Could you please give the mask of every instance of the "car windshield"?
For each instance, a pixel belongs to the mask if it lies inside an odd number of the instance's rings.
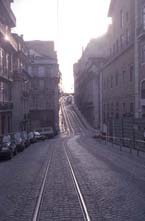
[[[23,138],[27,138],[27,133],[26,132],[22,132],[22,136]]]
[[[32,138],[33,136],[33,132],[31,132],[28,134],[29,138]]]
[[[21,138],[21,134],[19,133],[17,133],[13,136],[17,139],[20,139]]]
[[[40,133],[38,132],[34,132],[35,135],[40,135]]]
[[[3,143],[10,142],[10,136],[8,135],[9,136],[4,136],[2,140]]]

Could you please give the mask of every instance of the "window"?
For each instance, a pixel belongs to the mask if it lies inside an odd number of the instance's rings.
[[[38,71],[38,67],[37,66],[33,66],[32,69],[33,74],[36,74]]]
[[[104,108],[103,113],[104,123],[106,120],[106,105],[104,103]]]
[[[115,42],[113,45],[113,55],[115,55]]]
[[[113,76],[111,76],[111,88],[113,88]]]
[[[130,80],[132,83],[133,79],[134,68],[132,64],[130,67]]]
[[[125,80],[125,78],[126,72],[127,71],[123,70],[122,75],[123,83]]]
[[[121,34],[120,39],[120,47],[122,50],[123,46],[123,38]]]
[[[141,98],[144,99],[145,99],[145,81],[143,81],[141,87]]]
[[[38,69],[40,76],[42,74],[43,75],[45,71],[45,70],[44,66],[39,66],[39,69]]]
[[[145,6],[144,4],[142,11],[142,19],[143,29],[145,29]]]
[[[118,86],[118,72],[116,72],[115,77],[115,85]]]
[[[116,41],[116,52],[120,51],[119,50],[119,44],[117,39]]]
[[[126,45],[128,45],[130,40],[130,34],[128,28],[126,31]]]
[[[4,91],[3,93],[4,89],[4,84],[1,80],[0,85],[0,102],[3,102],[3,95]]]
[[[126,104],[124,103],[122,104],[123,108],[123,113],[127,112],[126,111]]]
[[[109,118],[110,107],[108,103],[107,106],[107,118]]]
[[[104,103],[104,113],[106,110],[106,105]]]
[[[133,113],[134,111],[134,103],[130,103],[130,113]]]
[[[125,44],[125,37],[126,36],[122,35],[120,37],[120,48],[122,49]]]
[[[126,22],[128,22],[129,18],[129,14],[130,13],[126,12]]]
[[[124,25],[124,14],[122,9],[120,12],[120,25],[122,29]]]
[[[40,89],[44,89],[44,87],[45,83],[43,79],[42,78],[39,82]]]
[[[2,69],[2,64],[3,52],[2,48],[0,48],[0,69]]]
[[[119,103],[117,101],[116,106],[116,118],[119,118]]]
[[[142,52],[142,63],[145,63],[145,46],[144,44],[141,48]]]
[[[114,104],[112,102],[111,107],[111,115],[113,118],[114,112]]]
[[[109,77],[107,77],[107,88],[109,88]]]

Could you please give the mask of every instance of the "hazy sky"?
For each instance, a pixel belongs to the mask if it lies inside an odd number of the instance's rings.
[[[110,2],[110,0],[14,0],[14,3],[12,4],[17,20],[17,25],[16,32],[20,34],[24,34],[24,40],[54,40],[58,54],[58,61],[60,65],[60,71],[62,72],[63,76],[64,87],[65,91],[70,91],[73,86],[73,69],[72,65],[78,60],[81,55],[82,47],[85,47],[88,42],[91,38],[95,38],[104,32],[105,32],[108,21],[107,18],[107,13]],[[59,6],[57,11],[57,2]]]

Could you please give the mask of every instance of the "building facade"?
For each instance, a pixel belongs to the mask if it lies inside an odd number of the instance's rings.
[[[134,0],[122,1],[116,0],[112,0],[110,4],[109,17],[112,17],[112,24],[109,28],[107,35],[108,35],[109,55],[108,59],[103,68],[102,73],[102,98],[103,122],[106,124],[109,118],[116,118],[128,116],[134,116],[135,112],[135,75],[134,52],[135,30],[135,4]]]
[[[0,7],[0,135],[11,132],[12,130],[12,112],[13,108],[12,95],[13,72],[13,56],[17,50],[17,46],[16,42],[11,33],[11,28],[15,27],[16,23],[16,19],[11,9],[11,4],[12,0],[1,0]]]
[[[105,61],[105,57],[107,56],[107,52],[106,47],[107,49],[106,37],[104,36],[103,38],[97,39],[92,40],[88,45],[83,53],[83,54],[79,61],[74,66],[74,76],[75,98],[75,102],[81,112],[91,125],[96,128],[100,128],[101,118],[101,100],[102,102],[101,95],[101,75],[100,71]]]
[[[140,115],[138,116],[143,117],[145,117],[145,0],[138,0],[136,4],[137,9],[136,10],[136,40],[137,44],[136,55],[137,70],[138,76],[138,99],[138,103],[137,103]]]
[[[23,131],[21,130],[29,131],[30,129],[30,113],[29,115],[30,109],[30,97],[31,81],[31,77],[28,72],[29,58],[28,53],[29,55],[29,51],[27,48],[22,36],[18,36],[17,34],[12,34],[15,39],[17,43],[17,47],[18,49],[14,56],[13,62],[14,66],[14,71],[13,76],[14,80],[12,86],[12,93],[13,107],[12,126],[13,132],[18,131]]]
[[[40,128],[41,127],[49,127],[49,126],[53,127],[54,131],[57,133],[59,129],[59,115],[58,117],[59,109],[59,68],[58,66],[56,53],[54,50],[54,44],[53,42],[45,41],[29,41],[31,42],[26,42],[27,46],[29,49],[29,57],[31,61],[31,63],[29,66],[29,72],[31,76],[31,88],[30,109],[31,129],[36,130]]]
[[[112,18],[112,23],[109,27],[106,36],[105,46],[107,51],[100,59],[103,58],[102,62],[97,60],[99,56],[88,54],[88,48],[84,49],[87,51],[87,60],[84,53],[78,63],[74,65],[75,95],[75,99],[76,103],[89,122],[95,122],[94,126],[97,128],[103,129],[103,125],[107,125],[107,123],[110,119],[127,118],[135,117],[136,118],[145,116],[145,74],[144,70],[145,58],[145,9],[145,0],[129,0],[127,1],[111,0],[108,16]],[[100,45],[100,52],[102,48],[100,43],[102,42],[96,41],[96,45]],[[95,74],[95,78],[92,79],[92,69]],[[95,49],[97,55],[97,49],[94,44],[92,53]],[[96,62],[91,61],[91,56],[95,58]],[[84,100],[88,102],[88,110],[86,105]],[[92,112],[95,115],[92,117]],[[97,122],[101,122],[98,125]],[[88,118],[91,117],[91,120]],[[84,113],[88,111],[88,113]]]

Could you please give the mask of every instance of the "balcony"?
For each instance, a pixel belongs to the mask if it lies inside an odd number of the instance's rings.
[[[28,98],[30,93],[28,92],[30,91],[24,91],[23,89],[22,94],[23,99],[24,98]]]
[[[13,103],[11,102],[0,102],[0,111],[6,111],[14,109],[13,108]]]
[[[137,32],[138,38],[141,38],[145,36],[145,28],[142,23],[137,29]]]
[[[6,44],[6,42],[11,45],[12,48],[16,51],[17,51],[17,44],[11,33],[9,32],[8,31],[5,25],[3,25],[0,21],[0,32],[3,36],[3,40],[5,41]]]
[[[12,10],[11,9],[9,2],[6,1],[8,0],[1,0],[1,4],[3,5],[4,9],[6,12],[6,16],[8,20],[8,22],[11,28],[16,26],[16,18]]]

